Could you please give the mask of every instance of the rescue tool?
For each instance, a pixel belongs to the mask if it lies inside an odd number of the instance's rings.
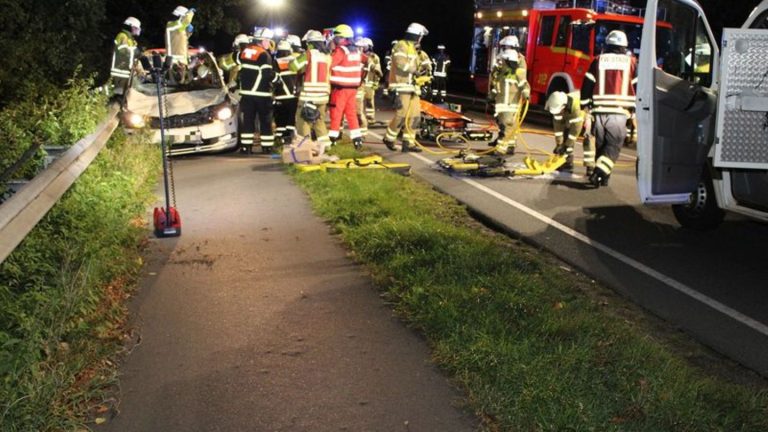
[[[493,137],[494,132],[498,132],[497,126],[484,126],[476,124],[472,119],[465,116],[460,113],[441,107],[426,101],[420,99],[420,107],[422,115],[422,119],[421,128],[418,135],[420,139],[425,139],[435,141],[440,135],[447,135],[460,136],[472,141],[490,141]]]
[[[154,53],[151,60],[146,57],[142,57],[141,62],[145,70],[149,70],[156,84],[158,103],[160,130],[160,138],[163,166],[163,177],[165,201],[165,207],[155,207],[153,216],[154,222],[154,229],[156,237],[175,237],[181,235],[181,224],[180,215],[175,206],[175,190],[171,164],[165,136],[165,114],[166,110],[165,99],[165,85],[164,74],[170,69],[172,62],[172,56],[166,56],[164,62],[159,53]],[[173,206],[171,199],[173,189]]]

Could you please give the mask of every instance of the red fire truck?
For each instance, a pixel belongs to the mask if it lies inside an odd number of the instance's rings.
[[[606,36],[613,30],[623,30],[629,38],[629,50],[635,55],[639,55],[643,21],[643,10],[629,6],[628,0],[609,1],[605,0],[475,0],[475,24],[470,71],[474,79],[476,90],[483,94],[487,92],[489,71],[496,60],[499,40],[508,35],[517,35],[528,66],[528,79],[532,88],[531,103],[543,104],[549,94],[555,91],[571,91],[579,89],[594,57],[602,51]],[[671,25],[660,24],[657,41],[670,40]]]

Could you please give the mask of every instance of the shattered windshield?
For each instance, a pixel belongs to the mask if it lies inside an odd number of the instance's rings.
[[[206,52],[190,55],[189,64],[175,63],[170,70],[164,74],[164,80],[167,90],[167,94],[202,90],[221,89],[223,86],[218,68],[210,53]],[[144,70],[137,61],[137,66],[134,70],[134,74],[131,87],[143,94],[150,96],[156,96],[156,83],[152,74]]]

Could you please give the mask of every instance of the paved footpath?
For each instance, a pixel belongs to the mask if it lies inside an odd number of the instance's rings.
[[[175,162],[178,203],[183,223],[183,236],[177,239],[152,240],[139,292],[132,305],[134,320],[142,339],[122,365],[120,414],[96,431],[437,431],[476,431],[478,421],[461,405],[463,397],[431,363],[426,342],[398,321],[380,298],[368,275],[346,255],[344,247],[332,236],[327,225],[313,215],[307,198],[281,170],[279,164],[262,156],[244,157],[232,154],[215,157],[187,158]]]

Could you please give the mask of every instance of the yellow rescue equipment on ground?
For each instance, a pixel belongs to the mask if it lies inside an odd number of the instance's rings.
[[[450,172],[461,173],[479,177],[514,176],[536,176],[549,174],[559,169],[566,161],[565,155],[551,155],[543,164],[531,157],[526,157],[523,161],[526,167],[513,169],[506,167],[506,159],[500,156],[480,155],[469,153],[467,154],[462,154],[454,158],[447,158],[437,161],[438,166]]]
[[[564,155],[552,154],[543,164],[529,156],[524,158],[523,161],[525,168],[513,170],[513,175],[518,176],[536,176],[549,174],[557,170],[566,163],[567,157]]]
[[[381,156],[378,155],[368,156],[369,157],[344,159],[332,162],[326,162],[319,164],[297,164],[296,169],[300,172],[328,172],[351,169],[354,170],[375,170],[388,169],[403,175],[410,175],[411,165],[404,163],[393,163],[385,162]]]

